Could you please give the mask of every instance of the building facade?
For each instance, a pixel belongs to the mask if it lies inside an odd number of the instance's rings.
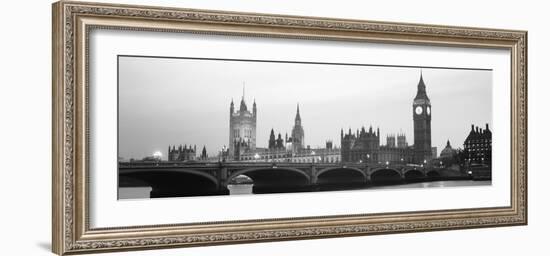
[[[256,103],[254,100],[252,111],[249,111],[246,104],[244,94],[244,88],[243,93],[239,108],[236,112],[232,99],[230,106],[229,143],[228,155],[230,159],[238,158],[239,154],[249,151],[254,151],[256,148],[256,131],[257,109]]]
[[[337,163],[341,162],[341,154],[339,148],[332,148],[332,143],[327,143],[326,148],[313,148],[307,147],[297,151],[289,150],[285,148],[281,149],[280,148],[274,149],[258,148],[253,152],[246,152],[239,156],[239,161],[248,162],[280,162],[303,163]]]
[[[378,161],[382,163],[411,163],[413,160],[413,152],[412,147],[409,147],[404,134],[400,134],[396,135],[388,135],[386,138],[386,145],[381,145],[379,154]],[[396,145],[396,137],[398,142]]]
[[[452,147],[449,140],[448,140],[446,145],[445,147],[441,152],[439,157],[442,158],[452,158],[456,157],[457,153],[457,150]]]
[[[464,142],[464,149],[465,159],[466,163],[471,164],[482,164],[491,165],[492,159],[492,133],[489,128],[489,126],[487,123],[485,129],[478,127],[474,129],[474,125],[472,124],[470,133],[467,137]]]
[[[190,146],[184,145],[185,146],[179,145],[176,149],[175,145],[171,147],[169,145],[168,150],[168,161],[185,161],[196,160],[196,145],[193,146],[189,145]]]
[[[363,126],[360,131],[358,130],[353,134],[350,128],[348,132],[346,135],[341,129],[341,147],[342,161],[347,162],[378,162],[379,151],[380,147],[380,133],[378,128],[377,132],[373,131],[372,126],[367,131]]]
[[[341,129],[341,157],[343,162],[381,163],[409,163],[413,162],[414,154],[413,148],[409,147],[404,134],[399,134],[397,137],[398,144],[396,145],[396,135],[387,135],[385,145],[380,145],[380,132],[378,128],[375,133],[371,126],[367,131],[364,127],[354,133],[351,132],[351,128],[346,135]]]

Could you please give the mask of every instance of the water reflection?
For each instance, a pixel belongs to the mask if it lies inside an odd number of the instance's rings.
[[[366,187],[358,189],[391,189],[414,188],[432,188],[455,187],[482,186],[492,185],[490,180],[481,181],[477,180],[452,180],[450,181],[439,181],[423,182],[393,185],[373,186]],[[150,198],[150,193],[152,189],[149,187],[121,187],[119,190],[119,199],[127,199]],[[229,194],[234,195],[253,194],[253,185],[251,181],[242,177],[237,181],[228,185]],[[332,190],[356,190],[359,188],[342,188],[340,189],[329,189]],[[316,191],[324,191],[322,189]]]
[[[474,186],[478,186],[491,185],[491,180],[453,180],[451,181],[437,181],[427,182],[413,183],[396,185],[386,186],[377,186],[371,187],[368,189],[378,189],[401,188],[432,188],[451,187]]]

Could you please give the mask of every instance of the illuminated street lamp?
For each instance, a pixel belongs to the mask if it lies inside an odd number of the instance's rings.
[[[258,161],[260,157],[258,153],[257,152],[254,156],[254,157],[257,163],[257,161]]]
[[[221,161],[224,162],[226,161],[226,155],[227,147],[224,145],[221,150]]]

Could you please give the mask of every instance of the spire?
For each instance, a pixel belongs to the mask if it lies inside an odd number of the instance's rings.
[[[450,147],[449,148],[451,147],[449,139],[448,138],[446,147]]]
[[[244,100],[244,96],[243,99],[241,101],[239,111],[247,111],[247,107],[245,102]]]
[[[253,106],[253,114],[254,118],[256,118],[257,112],[257,108],[255,100],[255,99],[254,97]]]
[[[239,112],[247,111],[247,107],[245,101],[245,83],[243,80],[243,89],[242,96],[240,104]]]
[[[297,103],[297,110],[295,120],[301,120],[299,109],[299,103]]]
[[[423,77],[422,70],[421,68],[420,78],[417,87],[417,96],[416,94],[415,100],[418,99],[429,99],[426,92],[426,86],[423,80]]]
[[[207,158],[207,152],[204,144],[203,147],[201,154],[201,157],[203,160]]]

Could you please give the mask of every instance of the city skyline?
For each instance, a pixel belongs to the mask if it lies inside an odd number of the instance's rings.
[[[283,63],[149,58],[131,57],[120,57],[119,110],[119,156],[126,159],[150,156],[156,151],[162,152],[163,159],[167,159],[166,148],[170,145],[196,145],[199,150],[205,145],[209,155],[215,155],[224,145],[228,147],[228,122],[227,111],[232,98],[238,104],[243,83],[247,83],[245,101],[249,108],[255,100],[258,110],[257,147],[267,148],[271,129],[283,135],[291,133],[297,103],[300,103],[300,113],[305,133],[305,145],[322,148],[327,140],[331,140],[335,146],[340,146],[340,131],[365,127],[380,128],[380,144],[384,146],[386,135],[404,133],[410,146],[414,143],[412,129],[412,102],[420,76],[421,68],[334,65],[321,64]],[[442,151],[448,139],[455,148],[461,147],[468,133],[471,124],[482,126],[487,122],[492,128],[491,111],[492,76],[489,70],[470,70],[422,68],[423,77],[433,106],[432,133],[432,145]],[[215,75],[189,76],[185,74],[205,73],[207,64]]]

